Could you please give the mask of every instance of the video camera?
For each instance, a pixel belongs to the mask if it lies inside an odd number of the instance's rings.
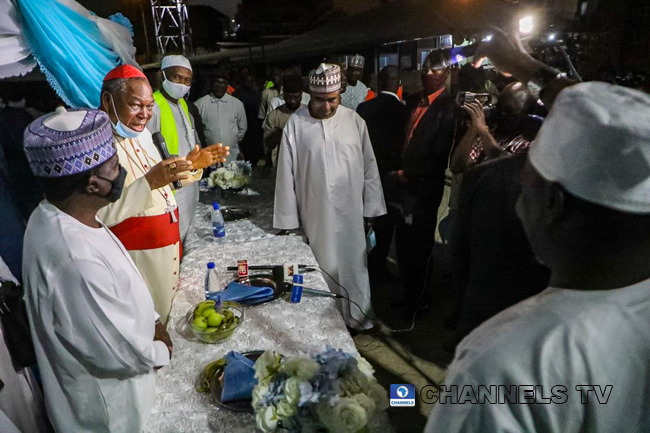
[[[468,120],[470,117],[468,113],[462,108],[466,103],[478,102],[483,108],[484,113],[487,120],[491,119],[496,111],[496,107],[491,104],[491,95],[488,93],[475,93],[464,91],[459,91],[456,96],[456,103],[457,107],[455,109],[456,117]]]

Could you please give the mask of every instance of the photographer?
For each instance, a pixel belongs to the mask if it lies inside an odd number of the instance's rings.
[[[495,159],[508,154],[513,154],[526,149],[530,146],[530,137],[526,137],[524,123],[534,101],[530,92],[526,86],[518,81],[507,86],[503,91],[495,107],[495,126],[492,130],[488,127],[483,106],[477,101],[464,104],[462,108],[470,115],[471,123],[465,134],[453,152],[450,164],[450,171],[455,174],[463,173],[475,165],[487,160]]]
[[[452,404],[436,404],[424,432],[495,432],[499,431],[554,432],[597,432],[650,431],[647,408],[650,404],[650,366],[646,360],[650,351],[650,228],[650,156],[647,139],[650,132],[650,97],[638,91],[603,83],[583,83],[572,86],[572,82],[525,53],[517,39],[510,40],[504,32],[496,30],[491,42],[478,49],[499,69],[540,90],[541,101],[554,104],[527,157],[521,176],[521,192],[516,210],[536,256],[552,270],[548,289],[511,307],[481,325],[461,342],[445,379],[446,389],[463,390]],[[478,400],[484,401],[489,388],[482,385],[518,385],[515,399],[498,404],[476,404]],[[561,391],[559,398],[548,398],[553,388]]]

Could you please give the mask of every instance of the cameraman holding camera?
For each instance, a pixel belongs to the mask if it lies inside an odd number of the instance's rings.
[[[477,99],[461,106],[470,115],[471,125],[453,152],[450,164],[450,171],[455,174],[463,173],[473,166],[486,160],[492,160],[508,154],[513,154],[526,149],[530,146],[530,140],[525,135],[524,122],[534,101],[532,95],[526,86],[518,81],[509,85],[503,90],[495,107],[495,126],[491,131],[487,124],[484,108]]]

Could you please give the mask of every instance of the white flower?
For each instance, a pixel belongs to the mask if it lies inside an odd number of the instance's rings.
[[[368,390],[367,394],[375,403],[378,410],[384,412],[389,406],[389,400],[387,394],[387,392],[376,380],[371,382]]]
[[[225,180],[230,180],[234,178],[235,176],[235,174],[231,171],[226,171],[223,176]]]
[[[369,418],[374,414],[376,407],[376,403],[370,397],[365,394],[357,394],[352,397],[353,401],[354,400],[362,407],[364,408]]]
[[[257,426],[262,432],[267,433],[272,433],[276,431],[278,422],[278,418],[276,408],[272,406],[269,406],[256,412],[256,422]]]
[[[283,419],[289,418],[295,415],[297,411],[297,405],[291,403],[285,399],[277,403],[277,415]]]
[[[374,369],[372,366],[366,359],[361,356],[357,356],[356,358],[358,362],[358,367],[361,372],[365,374],[368,379],[370,379],[374,377]]]
[[[259,384],[255,386],[255,387],[252,394],[252,405],[256,410],[258,405],[260,405],[260,401],[267,395],[269,391],[269,388],[267,384],[261,385]]]
[[[332,407],[326,404],[319,405],[318,410],[319,420],[328,428],[330,432],[345,433],[355,433],[365,427],[368,421],[368,415],[365,409],[353,399],[349,398],[342,398],[338,404]]]
[[[308,357],[298,356],[287,359],[282,368],[285,373],[290,376],[296,376],[302,380],[307,381],[311,380],[318,371],[320,367],[317,362]]]
[[[213,188],[215,185],[215,183],[212,177],[209,177],[207,180],[208,187]]]
[[[341,380],[341,388],[346,396],[351,396],[356,394],[365,393],[368,388],[369,383],[366,375],[359,371],[354,371],[354,372],[346,376],[345,379]]]
[[[255,372],[255,377],[258,381],[259,385],[268,385],[275,374],[276,374],[280,367],[280,355],[272,351],[265,351],[256,362],[254,366]]]
[[[301,394],[300,387],[301,383],[301,379],[297,377],[289,377],[286,381],[284,385],[284,391],[287,401],[293,404],[297,404],[299,402]]]

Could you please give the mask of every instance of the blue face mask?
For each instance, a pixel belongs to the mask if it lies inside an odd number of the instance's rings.
[[[123,124],[119,118],[115,106],[112,94],[111,95],[111,101],[114,113],[118,121],[117,124],[112,124],[114,129],[117,134],[124,138],[128,138],[133,139],[138,137],[141,133],[130,128]]]

